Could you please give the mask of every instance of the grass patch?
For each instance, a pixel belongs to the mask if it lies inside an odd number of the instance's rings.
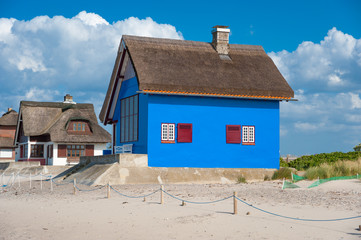
[[[247,183],[246,178],[242,176],[240,176],[239,178],[238,176],[237,183]]]
[[[324,163],[319,166],[315,167],[311,167],[306,171],[305,176],[307,179],[311,180],[319,178],[322,179],[334,177],[351,176],[357,175],[357,174],[361,175],[361,161],[360,159],[357,161],[342,161],[340,160],[332,164],[330,164]]]
[[[264,176],[264,181],[270,181],[271,179],[271,177],[267,175]]]
[[[285,179],[291,179],[291,172],[292,172],[290,168],[284,167],[286,168],[280,168],[279,170],[275,171],[272,177],[272,180],[279,179],[287,178]]]

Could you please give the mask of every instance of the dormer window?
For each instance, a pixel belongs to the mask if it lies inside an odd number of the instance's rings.
[[[67,129],[68,133],[73,134],[87,135],[92,134],[90,127],[88,122],[84,120],[85,121],[79,120],[73,120],[69,122]]]
[[[84,132],[86,127],[86,123],[76,122],[74,122],[73,125],[73,131],[82,131]]]

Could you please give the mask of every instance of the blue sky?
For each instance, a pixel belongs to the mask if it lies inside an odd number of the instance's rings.
[[[61,101],[64,93],[71,93],[77,102],[92,102],[98,112],[103,101],[114,62],[117,48],[122,34],[131,34],[211,42],[210,28],[215,25],[229,25],[231,30],[230,43],[261,45],[273,60],[294,90],[299,102],[281,103],[281,154],[310,154],[337,151],[351,151],[353,146],[361,142],[361,30],[361,1],[226,1],[222,7],[219,1],[183,1],[179,2],[165,1],[27,1],[0,1],[0,114],[10,107],[18,109],[19,100]]]

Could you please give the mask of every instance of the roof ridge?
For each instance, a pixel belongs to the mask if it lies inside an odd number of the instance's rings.
[[[189,40],[178,39],[164,38],[157,38],[141,36],[129,35],[123,35],[123,38],[125,41],[130,40],[142,42],[146,42],[152,44],[163,44],[176,45],[183,46],[202,47],[207,47],[212,46],[212,42],[205,42]],[[233,49],[241,50],[260,51],[264,51],[263,47],[260,45],[237,44],[236,44],[229,44],[230,48]]]

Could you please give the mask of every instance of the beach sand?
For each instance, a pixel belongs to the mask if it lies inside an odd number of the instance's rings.
[[[95,191],[78,191],[74,196],[72,184],[58,186],[54,185],[51,193],[49,182],[43,182],[43,187],[41,191],[39,181],[33,181],[31,190],[29,182],[22,180],[20,188],[16,182],[12,188],[3,188],[0,192],[0,239],[63,239],[226,239],[361,239],[361,233],[358,229],[361,224],[361,218],[342,221],[325,222],[300,221],[270,215],[250,207],[238,201],[238,215],[233,215],[233,198],[210,204],[195,204],[187,203],[182,207],[182,202],[164,194],[164,204],[160,204],[160,191],[146,198],[128,198],[120,195],[112,190],[108,200],[106,187]],[[343,180],[324,183],[318,187],[307,189],[312,181],[303,181],[298,184],[303,188],[281,190],[282,181],[275,181],[241,184],[178,184],[164,185],[165,190],[176,197],[192,201],[212,201],[230,196],[236,191],[239,198],[257,207],[275,213],[296,218],[319,219],[334,219],[361,215],[361,180]],[[159,189],[160,185],[121,185],[112,187],[124,194],[135,196],[147,194]],[[77,186],[84,190],[91,190],[97,188],[83,185]]]

